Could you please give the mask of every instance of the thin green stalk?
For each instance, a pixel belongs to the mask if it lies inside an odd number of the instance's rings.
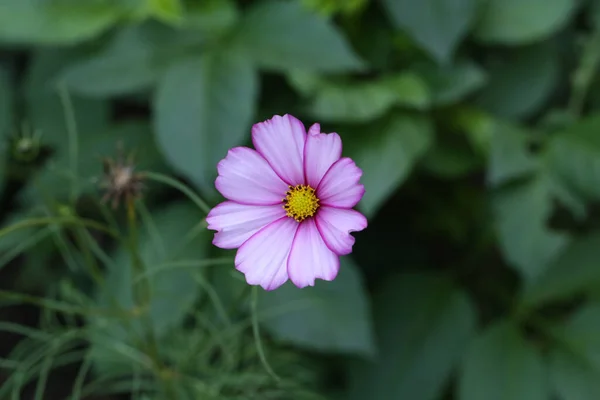
[[[20,254],[24,252],[37,244],[47,237],[52,232],[48,229],[44,229],[37,232],[15,246],[11,248],[5,253],[0,258],[0,269],[1,269]]]
[[[100,268],[96,259],[92,253],[87,245],[87,238],[86,234],[88,233],[85,228],[77,227],[75,230],[75,238],[85,261],[86,265],[89,265],[90,273],[92,277],[100,287],[104,286],[105,280],[101,268]]]
[[[163,366],[159,358],[158,343],[150,315],[147,311],[150,305],[151,299],[151,283],[150,279],[139,281],[138,277],[145,273],[143,262],[140,258],[137,223],[137,214],[134,197],[127,197],[127,216],[129,231],[129,239],[131,252],[132,272],[132,289],[134,296],[134,300],[138,308],[144,310],[141,316],[141,321],[147,336],[148,355],[152,360],[158,376],[167,388],[172,384],[166,381],[170,378],[164,376],[162,372]],[[177,398],[175,394],[167,393],[173,400]]]
[[[72,400],[81,400],[82,396],[81,392],[87,376],[92,366],[93,359],[88,351],[80,367],[76,377],[72,388],[71,397]]]
[[[133,279],[136,284],[143,279],[148,279],[157,274],[175,269],[199,268],[208,267],[219,265],[231,265],[235,261],[229,257],[216,258],[199,260],[182,260],[164,263],[155,267],[149,268],[142,274]]]
[[[131,252],[132,280],[132,291],[136,305],[141,309],[145,309],[150,304],[150,281],[148,280],[139,281],[137,278],[145,273],[144,266],[140,256],[137,223],[137,213],[134,199],[130,197],[127,200],[127,216],[129,232],[129,244]]]
[[[110,229],[114,230],[116,233],[119,229],[119,224],[118,224],[116,219],[105,204],[97,199],[96,204],[97,206],[106,221],[110,227]]]
[[[78,133],[77,124],[74,111],[73,103],[65,85],[61,82],[58,86],[58,92],[63,108],[68,138],[69,160],[70,172],[74,175],[72,184],[71,185],[71,192],[70,203],[74,204],[77,198],[78,167],[78,151],[79,147],[78,140]]]
[[[173,187],[179,190],[187,196],[206,214],[210,213],[211,207],[203,200],[189,188],[185,185],[170,177],[166,175],[154,172],[144,171],[143,176],[147,178]]]
[[[131,252],[132,279],[133,283],[132,291],[134,294],[136,305],[143,309],[148,306],[150,299],[150,293],[149,280],[147,280],[138,283],[137,277],[144,274],[144,266],[140,256],[137,225],[137,216],[134,201],[132,198],[128,198],[127,203],[127,216],[129,232],[129,244]]]
[[[15,301],[19,303],[32,304],[44,308],[46,308],[65,313],[74,314],[85,316],[95,315],[104,316],[109,316],[121,318],[128,318],[132,315],[127,312],[110,310],[99,308],[88,308],[80,307],[46,298],[20,293],[13,292],[4,290],[0,290],[0,300]]]
[[[56,353],[58,353],[58,349],[55,342],[51,346],[50,353],[45,357],[42,363],[39,374],[35,392],[34,400],[43,400],[48,379],[54,360]]]
[[[223,323],[225,323],[229,328],[232,324],[232,323],[226,311],[223,303],[217,292],[209,282],[199,272],[193,275],[194,280],[198,283],[205,292],[213,304],[215,310],[219,316]]]
[[[146,206],[145,203],[140,201],[138,204],[138,211],[143,221],[143,225],[145,226],[150,237],[158,253],[158,257],[156,258],[165,259],[167,254],[164,242],[160,234],[159,230],[154,221],[150,212]]]
[[[78,264],[74,257],[75,251],[70,247],[72,247],[65,238],[61,228],[55,225],[51,225],[50,228],[52,235],[52,239],[54,243],[66,264],[71,272],[74,272],[78,270]]]
[[[78,219],[70,217],[42,217],[40,218],[31,218],[13,224],[0,230],[0,238],[5,235],[18,230],[36,226],[41,226],[53,224],[62,225],[68,225],[83,226],[107,233],[117,239],[119,238],[119,234],[111,229],[102,224],[92,220],[84,219]]]
[[[180,361],[180,365],[185,366],[192,362],[196,363],[200,360],[204,361],[205,365],[211,364],[211,368],[215,367],[209,359],[209,354],[213,352],[214,346],[218,347],[221,352],[226,363],[225,368],[226,371],[231,371],[237,363],[232,343],[228,342],[227,339],[234,339],[234,335],[229,335],[221,330],[206,316],[202,312],[198,312],[193,315],[197,328],[202,327],[207,331],[209,340],[205,342],[198,342],[184,358]]]
[[[267,360],[265,355],[260,336],[258,318],[258,287],[254,286],[252,289],[251,310],[252,318],[252,325],[255,343],[260,360],[267,373],[276,381],[278,382],[282,379],[274,372]]]

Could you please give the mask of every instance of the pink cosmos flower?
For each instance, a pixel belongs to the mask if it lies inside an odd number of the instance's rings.
[[[235,268],[245,274],[246,281],[252,285],[259,285],[268,290],[276,289],[289,279],[299,288],[314,285],[315,279],[330,281],[336,277],[339,269],[339,256],[349,254],[355,241],[350,232],[364,230],[368,222],[362,214],[352,209],[361,199],[366,189],[359,182],[362,172],[350,158],[341,158],[342,148],[341,139],[337,133],[321,134],[319,124],[312,125],[307,133],[303,124],[293,116],[285,114],[254,125],[252,129],[252,140],[256,150],[245,147],[234,147],[218,165],[218,176],[215,183],[217,189],[228,200],[214,207],[207,216],[208,228],[217,231],[212,244],[225,249],[238,249],[235,259]]]

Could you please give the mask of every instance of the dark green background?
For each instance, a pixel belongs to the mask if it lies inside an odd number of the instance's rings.
[[[0,179],[0,399],[151,399],[594,400],[600,396],[600,101],[600,0],[0,0],[0,130],[3,135]],[[274,292],[252,291],[233,267],[233,252],[214,248],[197,202],[172,185],[149,178],[131,231],[123,204],[115,211],[101,204],[102,157],[117,157],[117,141],[136,154],[136,170],[160,173],[186,185],[211,207],[222,200],[214,188],[216,165],[231,147],[249,144],[251,124],[286,112],[342,136],[345,156],[352,157],[362,169],[366,193],[358,208],[369,218],[369,228],[358,234],[353,254],[343,258],[339,278],[300,291],[289,283]],[[117,239],[82,223],[83,219],[102,224],[117,232]],[[261,350],[253,336],[252,318],[259,320]],[[40,140],[28,141],[30,131],[41,132]],[[280,381],[265,369],[263,354]],[[147,268],[141,278],[134,266]]]

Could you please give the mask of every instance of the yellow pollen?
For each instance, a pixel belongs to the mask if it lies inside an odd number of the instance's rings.
[[[294,186],[289,186],[289,190],[286,192],[286,196],[283,200],[283,207],[286,211],[286,215],[291,218],[292,218],[298,222],[302,222],[306,218],[314,216],[319,206],[319,200],[316,196],[314,189],[308,185],[298,185]]]

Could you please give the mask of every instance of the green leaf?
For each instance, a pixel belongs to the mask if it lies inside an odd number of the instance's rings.
[[[600,1],[594,0],[591,1],[587,3],[589,3],[587,13],[588,21],[593,24],[593,26],[597,29],[600,25]]]
[[[42,144],[52,149],[52,155],[36,178],[36,182],[31,182],[23,194],[24,200],[36,204],[45,201],[47,196],[53,200],[60,201],[74,182],[89,191],[94,185],[89,179],[100,175],[102,171],[100,156],[114,154],[117,137],[106,135],[109,130],[110,106],[106,101],[82,99],[76,96],[69,96],[72,102],[78,140],[78,154],[80,171],[69,170],[69,140],[68,127],[64,108],[55,85],[51,84],[59,71],[81,55],[79,49],[46,49],[34,53],[25,80],[24,91],[26,114],[28,118],[24,121],[33,129],[40,131]],[[103,138],[107,141],[99,148],[95,148]],[[72,180],[75,173],[80,176],[76,183]],[[99,153],[100,148],[106,154]]]
[[[514,0],[486,0],[482,14],[478,21],[474,34],[478,40],[485,43],[515,45],[529,44],[546,38],[559,30],[569,22],[577,7],[578,2],[571,0],[530,0],[526,1]]]
[[[536,306],[551,301],[561,300],[585,291],[600,283],[600,269],[598,269],[598,250],[600,246],[600,233],[594,233],[586,236],[573,239],[558,258],[550,265],[543,275],[526,287],[522,297],[522,302],[527,305]]]
[[[584,306],[569,319],[564,326],[559,327],[560,335],[564,348],[555,348],[550,357],[550,376],[554,387],[561,400],[574,400],[595,398],[600,390],[600,360],[598,356],[600,349],[600,340],[597,333],[600,329],[600,304],[593,303]]]
[[[326,16],[337,14],[353,15],[361,11],[367,4],[369,0],[301,0],[303,5],[307,8]]]
[[[152,214],[154,224],[158,231],[158,236],[153,233],[149,226],[140,227],[139,252],[151,290],[151,298],[147,311],[153,329],[158,338],[165,336],[181,322],[201,293],[192,277],[200,272],[197,267],[191,268],[182,268],[173,264],[179,261],[191,262],[203,260],[208,257],[211,236],[210,232],[200,226],[203,220],[203,214],[193,204],[180,202]],[[108,272],[103,290],[98,293],[97,300],[103,307],[119,307],[123,310],[132,310],[135,305],[134,298],[131,254],[126,247],[118,247],[113,257],[114,263],[107,266]],[[98,335],[114,342],[132,342],[136,336],[143,332],[147,333],[142,322],[143,314],[132,314],[128,320],[112,319],[102,316],[90,317],[90,322],[95,328]],[[108,352],[98,345],[94,345],[92,351],[96,367],[102,370],[109,368],[113,360],[123,359],[115,364],[132,364],[123,355]]]
[[[127,94],[145,89],[153,85],[169,66],[185,53],[187,47],[197,45],[202,41],[201,36],[184,31],[176,31],[154,23],[148,23],[141,25],[126,28],[119,32],[105,48],[91,57],[87,57],[67,67],[58,77],[58,81],[63,81],[72,92],[88,96],[103,97]]]
[[[167,23],[178,23],[182,21],[184,17],[184,8],[181,0],[146,0],[148,12],[149,14],[154,16],[158,19]]]
[[[397,27],[406,31],[419,44],[441,63],[449,62],[461,41],[466,35],[475,17],[477,2],[473,0],[425,0],[417,2],[410,0],[382,0],[385,7]]]
[[[184,60],[172,66],[160,82],[154,100],[154,122],[157,141],[168,161],[178,170],[189,178],[200,188],[210,193],[214,193],[213,185],[218,161],[224,158],[229,148],[242,144],[249,133],[249,128],[254,114],[258,88],[256,71],[245,60],[232,57],[228,54],[218,53],[206,53],[201,56]]]
[[[344,141],[344,151],[347,156],[353,158],[363,171],[361,182],[365,185],[366,192],[359,206],[362,211],[368,216],[373,216],[376,212],[409,175],[414,165],[425,153],[433,142],[433,127],[429,119],[422,117],[397,114],[378,125],[368,125],[368,131],[362,128],[354,132],[340,132]]]
[[[411,107],[420,109],[426,107],[429,103],[429,91],[422,79],[414,73],[406,72],[368,82],[334,82],[316,77],[310,77],[303,73],[295,73],[290,76],[291,83],[302,92],[312,97],[307,108],[308,114],[321,121],[346,122],[367,122],[382,116],[395,105]]]
[[[577,354],[559,349],[554,349],[550,355],[549,365],[551,380],[555,391],[561,400],[593,399],[600,391],[600,367],[593,368],[585,358],[585,354]]]
[[[0,6],[0,41],[30,44],[74,44],[95,37],[115,24],[125,11],[124,6],[117,1],[109,0],[76,1],[62,0],[48,0],[44,1],[32,0],[3,0]]]
[[[536,161],[529,152],[528,147],[530,133],[518,126],[507,123],[498,122],[494,126],[490,145],[489,164],[487,172],[487,180],[493,186],[498,186],[516,178],[520,178],[534,173],[537,169]]]
[[[479,89],[486,84],[488,79],[487,74],[481,67],[470,61],[462,60],[454,64],[445,66],[439,66],[426,68],[422,71],[423,75],[431,89],[434,104],[439,105],[449,105],[459,101],[470,94]]]
[[[376,360],[353,363],[349,370],[350,393],[346,398],[353,400],[371,399],[376,400],[401,399],[422,400],[431,400],[441,398],[445,384],[449,381],[452,371],[460,359],[475,331],[475,312],[466,295],[445,279],[431,275],[418,275],[398,275],[387,282],[374,298],[374,314],[379,352]]]
[[[566,187],[573,191],[575,195],[579,195],[585,198],[596,200],[600,199],[600,137],[598,133],[600,129],[600,115],[592,115],[571,126],[564,131],[552,136],[548,144],[546,159],[549,170]]]
[[[547,225],[547,221],[553,209],[551,187],[546,177],[541,175],[532,179],[499,190],[494,196],[493,203],[495,222],[499,243],[503,253],[509,264],[519,271],[524,278],[533,279],[540,275],[563,249],[569,239],[567,235],[550,230]]]
[[[341,259],[340,273],[333,282],[317,281],[314,287],[310,287],[300,290],[289,282],[277,290],[270,292],[262,292],[259,304],[260,317],[264,319],[265,328],[278,340],[306,348],[326,352],[370,355],[374,352],[370,308],[360,272],[350,258],[345,257]]]
[[[452,117],[451,123],[454,128],[460,132],[464,132],[466,138],[469,144],[475,153],[487,159],[489,156],[493,134],[497,126],[498,122],[492,115],[477,108],[470,106],[455,107]]]
[[[42,139],[45,144],[61,149],[67,149],[67,126],[65,118],[65,111],[53,80],[63,68],[81,56],[81,52],[75,49],[46,49],[34,53],[25,80],[25,88],[26,104],[28,120],[32,127],[42,132]],[[78,131],[82,135],[86,135],[104,130],[108,127],[110,118],[110,106],[106,101],[83,99],[71,95]]]
[[[548,400],[550,394],[544,366],[538,350],[531,346],[522,336],[518,328],[511,323],[503,321],[488,328],[474,341],[467,352],[459,379],[458,394],[458,400],[512,400],[516,399],[539,400]]]
[[[258,65],[270,69],[285,71],[295,69],[333,72],[355,70],[362,68],[363,64],[353,52],[341,33],[335,26],[324,18],[310,12],[298,2],[268,1],[256,4],[246,13],[239,26],[233,39],[233,46],[248,58],[254,60]]]
[[[186,3],[185,19],[181,26],[197,33],[207,36],[219,37],[230,30],[239,21],[239,12],[236,6],[235,0],[207,0],[200,2]]]
[[[558,50],[551,44],[544,43],[508,52],[496,63],[489,66],[489,84],[481,91],[476,100],[480,107],[498,116],[509,118],[524,118],[530,116],[541,108],[553,92],[560,78],[560,63]]]

